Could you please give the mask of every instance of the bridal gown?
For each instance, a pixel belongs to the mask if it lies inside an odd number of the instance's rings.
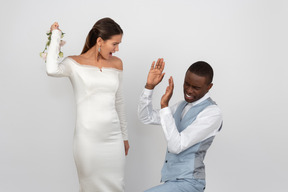
[[[69,77],[74,89],[77,110],[76,124],[74,136],[74,157],[79,179],[80,192],[124,192],[124,173],[125,153],[123,140],[127,140],[127,132],[122,93],[122,71],[114,68],[99,68],[94,66],[84,65],[78,63],[70,57],[65,58],[61,63],[57,62],[61,32],[53,29],[51,42],[48,51],[46,66],[47,74],[51,76],[62,77]]]

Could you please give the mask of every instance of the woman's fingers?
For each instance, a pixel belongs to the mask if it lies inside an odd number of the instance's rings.
[[[51,31],[57,29],[59,30],[59,26],[58,22],[54,22],[51,27],[50,29]]]

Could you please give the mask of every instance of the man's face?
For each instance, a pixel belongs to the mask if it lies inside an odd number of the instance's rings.
[[[213,85],[212,83],[208,84],[207,85],[207,81],[206,77],[197,75],[189,71],[187,71],[186,74],[184,81],[183,89],[184,91],[184,96],[185,100],[189,103],[191,103],[198,100],[204,96],[210,89]]]

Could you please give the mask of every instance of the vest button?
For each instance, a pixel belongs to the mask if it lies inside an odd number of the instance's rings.
[[[165,163],[169,162],[167,161],[166,159]]]

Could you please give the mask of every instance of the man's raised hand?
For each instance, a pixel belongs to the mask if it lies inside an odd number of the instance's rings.
[[[168,81],[169,81],[169,85],[167,86],[165,94],[162,96],[160,104],[161,104],[161,109],[167,107],[168,107],[169,103],[170,100],[173,94],[174,86],[174,82],[172,77],[170,77]]]
[[[151,89],[151,90],[161,82],[165,74],[164,72],[163,74],[164,66],[165,68],[165,63],[163,58],[157,60],[156,65],[154,60],[151,66],[150,70],[148,74],[147,81],[145,87],[147,89]]]

